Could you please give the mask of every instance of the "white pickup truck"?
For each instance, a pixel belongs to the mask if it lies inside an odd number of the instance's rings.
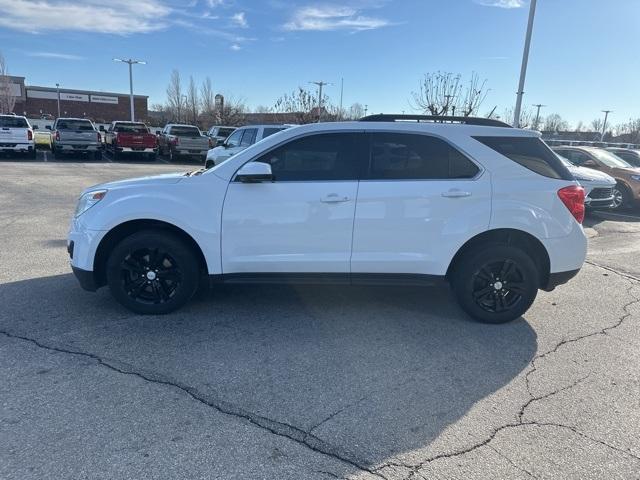
[[[20,153],[25,155],[30,158],[36,158],[36,152],[33,131],[27,119],[23,116],[7,115],[0,115],[0,154],[5,153],[13,154]]]

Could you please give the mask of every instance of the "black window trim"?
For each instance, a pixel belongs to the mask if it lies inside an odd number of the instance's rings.
[[[246,161],[236,169],[232,176],[231,183],[242,183],[237,178],[238,171],[245,165],[252,162],[286,144],[292,142],[311,136],[326,134],[347,133],[359,133],[364,134],[369,133],[365,130],[359,129],[337,129],[335,130],[330,130],[307,132],[284,140],[266,150],[260,152]],[[304,183],[327,183],[350,182],[358,182],[363,180],[359,179],[343,180],[302,180],[280,181],[273,181],[269,183],[291,184]],[[359,172],[359,177],[362,176],[362,172]]]
[[[475,158],[457,145],[453,143],[447,138],[443,136],[429,132],[425,132],[413,130],[383,129],[369,130],[365,131],[369,138],[369,157],[365,171],[359,180],[361,182],[430,182],[475,181],[479,180],[486,170]],[[425,136],[438,139],[443,141],[453,149],[457,151],[474,164],[479,169],[474,177],[466,178],[445,178],[423,179],[375,179],[365,178],[370,175],[372,148],[372,135],[378,133],[407,134]]]

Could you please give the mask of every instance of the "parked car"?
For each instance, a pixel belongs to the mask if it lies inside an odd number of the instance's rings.
[[[0,154],[4,153],[15,154],[23,154],[30,158],[36,158],[36,151],[33,131],[26,117],[13,115],[0,115]]]
[[[52,140],[51,131],[48,129],[40,130],[38,125],[33,125],[32,128],[33,129],[34,141],[36,149],[44,149],[51,150]]]
[[[585,206],[588,208],[609,208],[613,206],[614,196],[614,189],[617,183],[615,179],[606,173],[596,170],[584,167],[574,165],[565,158],[560,156],[560,158],[578,182],[585,190]]]
[[[612,208],[619,209],[630,207],[640,199],[640,168],[634,167],[616,155],[602,148],[583,146],[560,146],[552,148],[555,152],[569,160],[574,165],[581,166],[601,171],[607,173],[615,179],[617,183],[614,189],[614,199]]]
[[[115,121],[111,123],[105,135],[105,147],[106,151],[110,152],[115,161],[122,156],[143,155],[150,160],[155,160],[157,156],[158,148],[157,138],[155,134],[150,133],[146,125],[140,122]]]
[[[317,282],[321,283],[427,285],[447,279],[463,309],[473,318],[494,324],[512,320],[527,312],[539,289],[550,290],[574,277],[585,261],[587,241],[581,225],[584,215],[584,191],[558,157],[540,140],[536,132],[514,129],[497,120],[456,117],[434,117],[381,115],[354,122],[313,124],[292,128],[250,147],[211,169],[106,183],[84,190],[78,202],[67,239],[71,265],[82,287],[91,291],[107,284],[115,298],[132,311],[143,314],[163,314],[183,306],[194,294],[204,276],[213,282]]]
[[[170,161],[174,161],[179,157],[183,157],[188,156],[197,158],[204,161],[208,150],[212,145],[210,138],[202,134],[198,127],[190,125],[174,124],[167,124],[158,136],[158,142],[159,154],[168,156]]]
[[[615,147],[611,147],[606,149],[607,150],[626,161],[626,162],[635,167],[640,167],[640,150],[623,148]]]
[[[58,118],[54,123],[52,137],[52,151],[54,158],[59,157],[65,154],[80,154],[90,156],[94,159],[100,159],[102,155],[102,142],[100,134],[90,120],[79,118]]]
[[[220,126],[213,126],[208,130],[207,134],[211,139],[215,140],[214,148],[219,144],[223,143],[236,129],[236,127]]]
[[[206,157],[206,165],[210,167],[221,163],[229,158],[261,140],[288,128],[288,125],[252,125],[238,128],[220,145],[208,151]]]

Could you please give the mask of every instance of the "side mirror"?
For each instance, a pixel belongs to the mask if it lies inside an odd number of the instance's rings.
[[[52,126],[50,125],[46,125],[45,129],[46,127],[46,129],[51,131],[52,130]]]
[[[205,169],[209,169],[215,166],[215,163],[213,159],[206,159],[205,164]]]
[[[157,135],[161,135],[161,130],[156,130],[155,133]]]
[[[33,125],[32,128],[34,130],[38,130],[39,126],[38,128],[38,125]]]
[[[265,181],[273,181],[273,176],[270,164],[259,162],[251,162],[242,166],[238,171],[235,179],[243,183],[259,183]]]
[[[104,132],[105,130],[104,126],[102,125],[99,126],[99,131]]]

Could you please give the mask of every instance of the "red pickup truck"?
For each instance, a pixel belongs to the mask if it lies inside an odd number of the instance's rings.
[[[105,150],[112,155],[113,161],[124,155],[142,155],[151,160],[157,159],[158,145],[156,134],[150,133],[145,123],[118,121],[113,121],[105,135]]]

